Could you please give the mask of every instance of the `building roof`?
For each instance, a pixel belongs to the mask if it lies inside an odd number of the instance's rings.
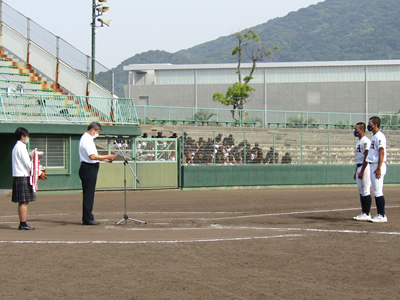
[[[386,66],[390,65],[395,66],[400,66],[400,60],[373,60],[365,61],[361,60],[359,61],[334,61],[290,62],[279,62],[257,63],[257,68],[290,68],[313,67],[341,67],[348,66],[346,67],[357,66]],[[131,64],[123,67],[123,71],[131,71],[147,73],[148,71],[165,70],[193,70],[216,69],[237,69],[237,63],[230,63],[228,64]],[[242,63],[242,68],[251,68],[252,64],[250,63]]]

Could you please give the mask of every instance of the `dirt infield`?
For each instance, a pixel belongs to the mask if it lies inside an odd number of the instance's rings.
[[[0,299],[244,299],[400,299],[400,212],[399,187],[385,187],[389,223],[379,224],[352,221],[352,217],[360,213],[357,187],[308,188],[210,191],[128,191],[128,217],[148,222],[140,225],[132,221],[115,225],[124,215],[124,192],[97,192],[94,211],[96,219],[102,222],[100,226],[81,226],[81,194],[39,194],[37,201],[29,206],[29,224],[37,227],[35,231],[25,232],[16,230],[18,225],[17,206],[11,202],[9,195],[0,195],[0,241],[1,265]],[[376,214],[375,204],[371,213]]]

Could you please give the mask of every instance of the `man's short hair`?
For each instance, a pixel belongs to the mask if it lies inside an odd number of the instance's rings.
[[[16,129],[15,134],[16,140],[20,140],[21,138],[21,136],[28,136],[29,134],[28,130],[22,127],[20,127]]]
[[[358,126],[359,126],[360,130],[364,131],[365,132],[366,127],[365,123],[361,122],[359,122],[355,125]]]
[[[371,120],[373,124],[374,124],[379,128],[380,128],[381,120],[379,117],[375,116],[373,117],[372,117],[368,120]]]
[[[95,130],[96,131],[100,130],[102,129],[100,123],[96,122],[92,122],[88,127],[87,131],[90,131],[93,127]]]

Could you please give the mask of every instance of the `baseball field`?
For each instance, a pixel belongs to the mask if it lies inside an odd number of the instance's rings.
[[[0,299],[254,299],[400,299],[400,208],[399,187],[385,186],[386,210],[389,223],[353,222],[352,217],[360,213],[359,195],[356,187],[242,189],[238,190],[194,190],[131,191],[127,193],[127,216],[147,223],[142,224],[129,220],[118,225],[114,224],[124,217],[124,192],[97,192],[94,210],[95,218],[102,223],[98,226],[81,226],[81,193],[37,194],[37,201],[29,205],[28,223],[37,229],[33,231],[18,231],[17,205],[11,202],[11,195],[0,195]],[[376,213],[374,202],[371,215]]]

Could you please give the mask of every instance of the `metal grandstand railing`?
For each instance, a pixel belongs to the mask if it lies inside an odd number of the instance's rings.
[[[95,120],[107,125],[138,125],[138,120],[134,104],[132,99],[110,98],[92,97],[69,95],[35,94],[17,93],[0,93],[0,122],[11,123],[34,123],[87,124]]]
[[[318,128],[329,129],[351,129],[358,122],[366,122],[371,116],[379,116],[382,121],[382,129],[388,130],[393,130],[400,129],[400,114],[374,114],[356,113],[320,112],[298,111],[250,110],[252,109],[240,110],[235,111],[236,121],[232,116],[232,109],[210,108],[205,108],[154,106],[148,106],[136,105],[136,108],[140,123],[150,125],[187,125],[210,126],[241,127],[278,128],[297,128],[314,129]]]
[[[0,22],[7,25],[27,39],[27,41],[32,42],[38,45],[48,53],[69,66],[88,78],[90,79],[92,58],[79,50],[60,37],[55,35],[19,12],[7,4],[3,1],[0,1]],[[99,76],[97,83],[105,88],[113,94],[114,94],[114,72],[95,60],[95,66],[96,74],[102,73],[102,76]]]

